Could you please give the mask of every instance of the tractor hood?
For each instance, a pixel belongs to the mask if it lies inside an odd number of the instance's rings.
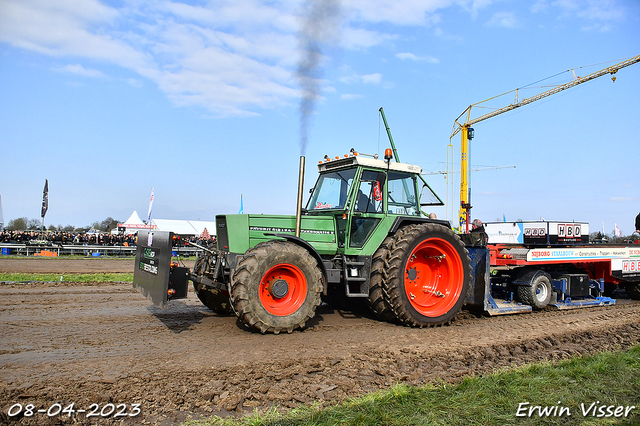
[[[216,215],[218,249],[232,253],[243,254],[250,248],[262,242],[274,239],[273,234],[286,234],[295,235],[295,216],[281,215],[233,214],[235,215]],[[320,254],[327,253],[335,253],[337,248],[335,218],[331,216],[302,216],[300,237],[310,243]]]

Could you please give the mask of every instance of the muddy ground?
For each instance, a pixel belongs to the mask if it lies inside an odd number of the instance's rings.
[[[0,284],[0,323],[3,327],[0,342],[0,423],[21,424],[155,424],[172,425],[194,417],[238,415],[275,406],[285,409],[304,404],[331,404],[348,397],[362,395],[400,383],[419,385],[438,379],[455,382],[465,375],[487,373],[500,367],[544,360],[554,360],[637,344],[640,336],[640,303],[622,299],[614,306],[486,318],[463,311],[452,326],[429,329],[412,329],[381,322],[365,314],[334,310],[323,305],[307,330],[287,335],[262,335],[246,331],[236,318],[219,316],[206,309],[191,292],[186,300],[171,302],[168,309],[160,311],[127,284],[86,285],[59,283]],[[18,259],[0,258],[0,272],[131,272],[132,259]],[[46,415],[41,409],[53,413],[74,402],[74,410],[96,408],[108,414],[112,404],[121,415],[135,412],[134,404],[140,404],[140,413],[134,417],[109,415],[86,418],[88,413]],[[19,410],[15,404],[36,406],[33,416],[8,416],[9,409]]]

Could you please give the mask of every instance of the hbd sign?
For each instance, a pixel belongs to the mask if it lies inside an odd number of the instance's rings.
[[[634,273],[640,271],[640,260],[623,260],[622,265],[622,272],[625,273]]]
[[[581,226],[577,224],[558,224],[558,238],[581,238]]]

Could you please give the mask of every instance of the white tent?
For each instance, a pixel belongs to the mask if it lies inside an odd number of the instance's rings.
[[[144,222],[142,221],[137,213],[137,211],[133,211],[129,218],[122,224],[127,225],[144,225]]]
[[[152,219],[150,223],[156,227],[154,228],[163,231],[170,231],[182,235],[191,235],[200,236],[206,227],[209,234],[213,236],[216,232],[215,221],[204,221],[182,220]]]
[[[137,211],[133,211],[133,212],[130,216],[124,223],[118,224],[118,229],[124,228],[124,234],[131,234],[136,232],[140,229],[153,229],[153,225],[145,225],[143,221],[142,221],[137,213]]]

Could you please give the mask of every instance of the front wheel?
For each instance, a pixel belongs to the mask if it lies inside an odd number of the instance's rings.
[[[323,290],[322,276],[316,260],[303,248],[287,241],[270,241],[259,244],[248,250],[240,261],[233,274],[231,286],[231,300],[238,316],[249,327],[262,333],[272,333],[277,334],[284,330],[289,333],[298,328],[304,328],[307,321],[315,315],[315,310],[320,303],[320,297]]]
[[[428,223],[417,225],[411,225],[395,235],[390,245],[388,257],[388,266],[383,283],[387,302],[399,320],[406,325],[418,327],[442,325],[450,322],[460,309],[467,295],[471,277],[471,268],[468,253],[459,237],[450,229],[441,225]]]
[[[232,313],[228,292],[218,289],[211,289],[206,287],[199,283],[193,282],[194,290],[198,298],[207,308],[220,315],[228,315]]]
[[[199,300],[208,308],[218,314],[223,315],[228,315],[232,313],[228,292],[220,289],[209,288],[196,281],[193,281],[193,288]],[[210,263],[209,254],[205,252],[199,256],[194,265],[194,274],[198,276],[204,276],[209,278],[213,278],[210,269]]]

